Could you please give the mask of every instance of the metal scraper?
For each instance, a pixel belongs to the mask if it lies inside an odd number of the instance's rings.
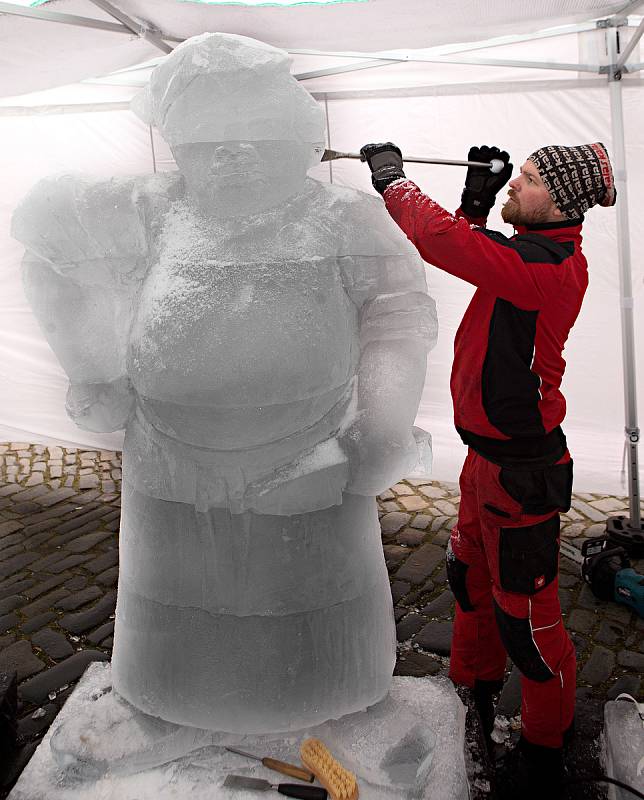
[[[239,789],[262,791],[275,790],[283,795],[304,800],[327,800],[328,796],[327,790],[321,787],[314,787],[309,785],[293,784],[288,783],[272,784],[268,781],[260,779],[229,774],[225,779],[224,786]]]

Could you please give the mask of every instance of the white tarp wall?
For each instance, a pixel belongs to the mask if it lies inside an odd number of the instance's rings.
[[[516,168],[539,145],[603,141],[612,150],[608,89],[605,76],[499,68],[409,64],[310,80],[304,84],[328,109],[330,148],[356,152],[364,142],[394,140],[407,155],[465,158],[471,144],[495,144],[510,151]],[[123,434],[99,435],[79,431],[64,414],[66,378],[38,328],[22,291],[20,276],[21,247],[9,237],[9,220],[17,202],[39,177],[61,171],[76,171],[106,176],[152,172],[150,133],[128,110],[19,116],[4,105],[123,100],[133,95],[133,90],[103,86],[77,86],[25,98],[5,99],[0,106],[0,151],[4,156],[4,189],[0,198],[0,266],[3,278],[0,320],[0,440],[62,442],[119,449]],[[624,437],[624,412],[615,209],[590,209],[584,228],[584,251],[589,262],[590,284],[582,312],[564,353],[568,365],[562,389],[569,403],[564,427],[576,465],[575,490],[626,494],[621,478]],[[452,428],[449,380],[454,334],[473,288],[430,266],[427,273],[430,291],[439,305],[439,343],[429,356],[428,375],[417,422],[434,436],[434,478],[455,481],[466,451]],[[632,75],[623,80],[636,332],[640,362],[638,378],[639,415],[642,419],[644,316],[643,258],[644,108],[640,79]],[[457,208],[465,174],[463,168],[408,165],[407,174],[448,209]],[[486,51],[484,56],[577,62],[579,56],[577,35]],[[367,166],[347,160],[317,166],[311,174],[322,181],[332,181],[372,192]],[[174,168],[165,144],[154,135],[158,169]],[[311,57],[297,57],[293,72],[300,73],[320,63]],[[511,229],[502,223],[497,209],[492,214],[488,225],[511,235]]]

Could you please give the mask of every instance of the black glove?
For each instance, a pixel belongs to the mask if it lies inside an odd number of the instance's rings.
[[[364,145],[360,151],[363,158],[368,164],[372,173],[372,185],[382,195],[387,186],[394,181],[406,177],[403,171],[403,162],[401,150],[391,142],[376,144],[372,143]]]
[[[495,174],[487,167],[469,167],[467,172],[465,186],[461,198],[461,210],[470,217],[486,217],[493,206],[498,192],[507,182],[512,174],[513,166],[510,162],[510,155],[505,151],[501,151],[496,147],[481,146],[469,148],[468,160],[473,161],[489,162],[493,159],[501,160],[504,164],[503,170]]]

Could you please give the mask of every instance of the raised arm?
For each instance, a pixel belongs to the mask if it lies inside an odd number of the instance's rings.
[[[134,192],[135,180],[88,181],[76,176],[65,175],[43,180],[32,189],[15,212],[12,222],[12,235],[25,245],[23,280],[26,294],[44,334],[70,380],[66,406],[68,414],[81,428],[102,432],[114,431],[124,427],[132,410],[134,397],[125,369],[127,338],[135,296],[146,268],[148,247]]]

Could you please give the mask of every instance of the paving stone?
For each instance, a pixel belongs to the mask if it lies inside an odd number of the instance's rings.
[[[64,582],[68,579],[72,577],[70,573],[63,573],[52,576],[43,581],[38,582],[32,587],[24,591],[24,594],[30,599],[34,599]]]
[[[115,519],[104,525],[107,530],[114,532],[118,531],[120,526],[120,512],[119,517]]]
[[[92,504],[95,499],[100,496],[101,492],[96,490],[86,490],[74,496],[73,500],[79,505],[87,505]]]
[[[412,612],[403,617],[396,626],[396,634],[398,642],[403,642],[409,639],[427,624],[427,619],[419,614]]]
[[[0,550],[0,563],[1,563],[13,556],[25,552],[25,548],[22,544],[18,544],[13,546],[7,547]]]
[[[46,652],[49,657],[55,660],[59,660],[65,658],[74,653],[74,650],[63,634],[44,627],[43,629],[34,634],[31,638],[32,643]]]
[[[444,529],[439,531],[433,536],[432,541],[433,544],[441,546],[444,548],[449,540],[451,534],[450,530]]]
[[[418,511],[425,510],[428,504],[426,500],[416,495],[414,495],[407,497],[405,496],[398,498],[398,502],[408,511]]]
[[[22,529],[24,527],[24,523],[13,520],[0,523],[0,537],[10,534]]]
[[[458,511],[454,504],[446,500],[439,499],[434,502],[434,507],[438,509],[443,514],[449,517],[457,515]]]
[[[447,496],[447,492],[443,489],[437,486],[427,485],[421,485],[419,491],[424,495],[429,498],[444,498]]]
[[[614,512],[623,512],[628,504],[614,497],[606,497],[606,498],[591,501],[590,505],[597,509],[605,514],[610,514]]]
[[[428,528],[432,521],[433,517],[427,514],[417,514],[415,518],[411,521],[410,526],[417,529],[424,530]]]
[[[4,486],[0,487],[0,497],[4,497],[13,495],[21,491],[22,487],[18,485],[11,485],[9,484]]]
[[[30,537],[26,543],[26,544],[32,551],[37,548],[43,543],[50,540],[51,536],[51,531],[47,531],[35,535]]]
[[[384,533],[396,533],[402,528],[409,524],[411,518],[410,514],[398,511],[397,512],[388,513],[380,519],[381,528]]]
[[[27,602],[25,597],[16,594],[12,594],[0,601],[0,615],[3,615],[17,608]]]
[[[8,634],[4,636],[0,636],[0,652],[11,644],[17,640],[14,634]]]
[[[391,588],[392,598],[395,605],[408,593],[411,585],[405,582],[396,580],[391,584]]]
[[[590,657],[581,671],[580,676],[583,680],[594,686],[603,683],[609,679],[615,666],[615,654],[601,645],[597,645],[593,647]]]
[[[510,718],[516,715],[521,706],[521,673],[514,664],[508,678],[504,684],[499,699],[496,710],[496,714]]]
[[[581,577],[577,577],[564,573],[560,573],[559,578],[559,586],[563,588],[570,588],[577,585],[581,581]]]
[[[606,515],[593,507],[589,503],[582,500],[577,497],[573,496],[571,504],[573,508],[594,522],[601,522],[606,520]]]
[[[71,552],[78,553],[82,553],[92,548],[102,541],[108,538],[113,538],[113,534],[111,532],[101,531],[96,531],[96,532],[82,536],[73,540],[65,545],[65,549]]]
[[[625,632],[624,628],[619,623],[606,619],[602,619],[597,633],[595,634],[594,639],[599,642],[610,646],[616,644],[624,636]]]
[[[388,501],[380,504],[381,509],[385,513],[396,512],[400,510],[398,504],[392,501]]]
[[[67,569],[77,566],[86,562],[92,558],[92,556],[74,555],[65,558],[61,561],[49,567],[48,571],[55,574]]]
[[[411,530],[410,528],[407,528],[396,535],[396,540],[399,544],[408,546],[409,547],[415,547],[421,544],[426,534],[424,531]]]
[[[399,545],[385,544],[383,548],[384,555],[387,566],[395,566],[403,560],[408,557],[411,551],[409,549]]]
[[[96,603],[96,605],[86,611],[63,616],[58,622],[59,626],[78,634],[83,633],[95,627],[104,621],[114,612],[116,601],[116,592],[112,591]]]
[[[19,693],[24,700],[32,703],[38,704],[47,697],[49,693],[64,685],[69,684],[81,676],[90,662],[95,661],[105,661],[110,659],[107,654],[94,650],[84,650],[76,653],[57,665],[28,680],[19,687]]]
[[[54,591],[41,597],[37,600],[22,608],[21,613],[25,616],[32,616],[54,606],[61,598],[66,597],[68,593],[66,589],[59,588]]]
[[[3,590],[0,590],[0,600],[6,599],[7,597],[15,594],[19,594],[30,588],[36,583],[35,579],[27,579],[19,580],[13,583],[7,588]]]
[[[87,583],[87,577],[80,575],[76,575],[65,583],[65,588],[71,592],[75,592],[85,587]]]
[[[584,583],[577,598],[577,605],[581,606],[590,610],[593,610],[604,607],[608,605],[597,599],[592,593],[588,584]]]
[[[425,543],[407,559],[396,575],[397,580],[404,580],[414,584],[419,584],[433,571],[436,566],[444,560],[445,554],[443,549],[431,543]]]
[[[390,488],[398,495],[409,496],[414,494],[413,489],[409,486],[403,483],[399,483]]]
[[[100,643],[109,636],[113,634],[115,624],[113,620],[104,624],[91,633],[87,638],[91,643],[98,644]]]
[[[22,553],[24,554],[17,555],[0,564],[0,579],[7,577],[17,572],[38,559],[38,555],[31,553]]]
[[[110,514],[110,509],[104,506],[100,506],[97,508],[93,508],[77,516],[57,527],[58,533],[66,533],[75,530],[77,530],[86,524],[97,520]],[[93,528],[96,529],[96,524]]]
[[[23,542],[24,538],[24,534],[21,530],[21,532],[15,533],[5,537],[0,541],[0,552],[4,554],[5,550],[20,542]]]
[[[57,613],[49,611],[36,616],[21,624],[21,631],[26,634],[32,633],[44,627],[44,626],[57,619]]]
[[[627,650],[623,650],[618,653],[617,660],[620,665],[636,671],[642,675],[644,672],[644,654]]]
[[[119,569],[117,565],[101,573],[96,576],[96,581],[105,587],[115,585],[118,579]]]
[[[394,615],[395,623],[398,623],[402,617],[403,617],[408,613],[408,609],[403,607],[398,607],[400,608],[394,608]]]
[[[450,589],[444,591],[436,598],[431,601],[421,609],[421,614],[429,618],[443,616],[450,611],[454,603],[454,597]]]
[[[43,484],[44,480],[44,476],[41,472],[33,471],[24,485],[28,487],[33,486],[40,484]]]
[[[36,498],[49,493],[48,487],[44,486],[39,486],[22,492],[18,495],[14,497],[14,502],[22,503],[27,501],[31,501]]]
[[[105,639],[101,644],[102,647],[111,649],[113,646],[113,637],[111,636]]]
[[[443,515],[436,517],[432,523],[431,528],[431,532],[437,532],[445,527],[447,522],[449,518]]]
[[[49,568],[66,557],[68,554],[61,551],[55,551],[30,564],[30,570],[35,572],[46,571],[50,571]]]
[[[439,662],[425,654],[409,650],[399,657],[395,666],[394,675],[401,676],[423,677],[437,674],[440,670],[441,666]]]
[[[114,548],[85,565],[85,568],[95,574],[102,572],[109,568],[118,564],[119,556],[118,548]]]
[[[81,591],[66,597],[55,603],[56,607],[64,611],[72,611],[95,600],[103,595],[103,591],[99,588],[95,586],[90,586]]]
[[[582,633],[589,633],[595,625],[597,618],[595,614],[587,610],[579,609],[576,608],[571,612],[567,622],[567,627],[575,631]]]
[[[631,618],[631,613],[629,609],[623,605],[612,602],[606,604],[605,608],[602,609],[604,614],[608,617],[625,625],[629,625]]]
[[[624,693],[629,694],[637,699],[639,696],[639,692],[641,680],[639,676],[629,675],[621,675],[610,688],[607,693],[607,700],[615,700],[619,694]]]
[[[378,496],[378,500],[382,501],[386,501],[394,499],[394,495],[392,491],[388,489],[387,489]]]
[[[430,622],[415,636],[414,642],[424,649],[441,655],[449,655],[451,646],[452,632],[452,623]]]
[[[81,475],[80,479],[78,484],[80,489],[87,489],[95,487],[99,484],[99,479],[97,475],[93,474],[87,475]]]
[[[29,642],[25,640],[19,640],[0,651],[0,672],[9,672],[16,671],[18,682],[37,673],[45,668],[45,664],[35,656]]]
[[[49,543],[51,547],[60,547],[84,534],[96,532],[97,526],[96,521],[91,521],[81,527],[62,534],[58,534],[50,539]]]
[[[63,524],[61,520],[64,517],[77,509],[77,506],[70,503],[64,503],[61,505],[56,505],[38,513],[30,514],[29,517],[29,529],[35,524],[47,520],[51,520],[51,525],[53,529],[58,523]]]
[[[19,623],[19,619],[14,612],[7,614],[0,617],[0,634],[4,633],[10,629],[15,627]]]
[[[72,489],[66,489],[63,487],[48,493],[50,494],[39,496],[35,502],[42,506],[44,508],[48,508],[62,502],[77,493]]]

